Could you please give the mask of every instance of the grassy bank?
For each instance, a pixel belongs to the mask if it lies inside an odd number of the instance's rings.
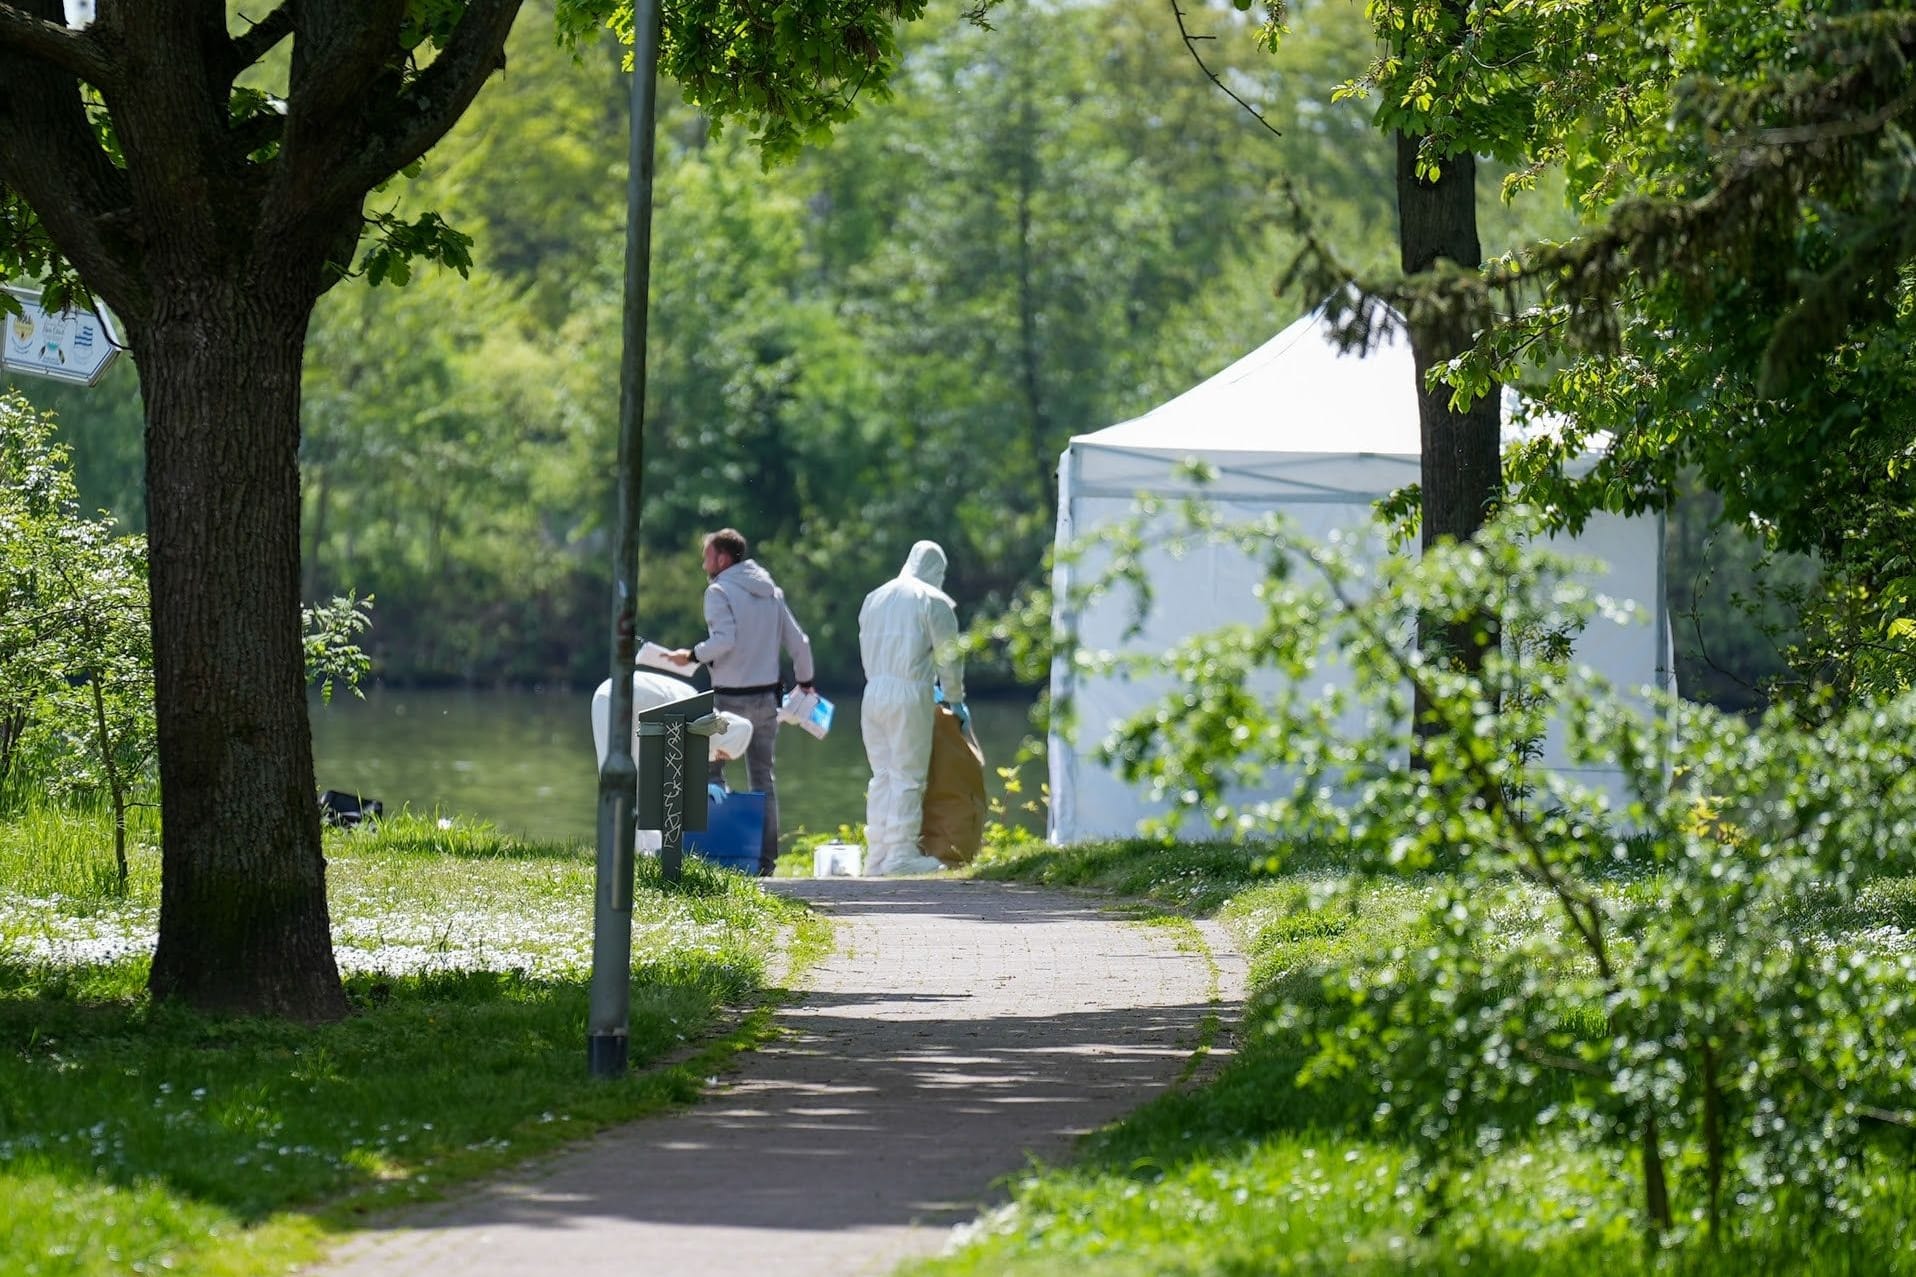
[[[1578,1277],[1595,1272],[1712,1274],[1916,1274],[1916,1163],[1893,1157],[1872,1164],[1887,1177],[1865,1216],[1847,1231],[1781,1236],[1756,1221],[1743,1236],[1714,1247],[1696,1238],[1679,1252],[1648,1252],[1622,1168],[1570,1141],[1547,1138],[1535,1117],[1550,1096],[1533,1095],[1488,1119],[1516,1135],[1450,1175],[1436,1210],[1414,1171],[1412,1147],[1374,1119],[1380,1097],[1352,1078],[1315,1084],[1299,1079],[1316,1046],[1284,1011],[1322,1004],[1324,974],[1386,963],[1415,943],[1434,877],[1349,883],[1325,859],[1225,847],[1111,844],[1064,850],[1029,844],[986,856],[980,875],[1064,886],[1094,886],[1218,914],[1252,959],[1253,999],[1236,1058],[1206,1086],[1165,1097],[1086,1143],[1075,1165],[1033,1171],[1012,1183],[1012,1202],[980,1223],[954,1253],[911,1269],[917,1274],[1393,1274],[1409,1272]],[[1916,930],[1916,881],[1892,878],[1838,911],[1804,921],[1805,932]],[[1694,1203],[1697,1168],[1679,1166],[1677,1186]]]
[[[327,837],[336,951],[357,1013],[342,1024],[312,1028],[207,1017],[149,1003],[142,990],[157,912],[157,856],[150,830],[136,832],[128,889],[116,891],[102,823],[46,810],[0,826],[0,1203],[0,1274],[245,1273],[276,1271],[318,1253],[329,1237],[369,1210],[424,1194],[693,1095],[704,1078],[767,1030],[768,1013],[726,1014],[758,999],[783,935],[794,934],[800,962],[823,946],[822,925],[750,882],[689,863],[684,887],[665,893],[646,864],[636,892],[630,1079],[609,1085],[585,1078],[583,1033],[594,881],[589,849],[516,840],[482,826],[400,817],[376,832]]]

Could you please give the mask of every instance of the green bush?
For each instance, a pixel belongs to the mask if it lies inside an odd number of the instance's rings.
[[[1864,922],[1896,906],[1874,891],[1887,875],[1908,875],[1916,813],[1916,696],[1863,706],[1811,730],[1780,710],[1755,725],[1668,699],[1637,709],[1571,662],[1565,642],[1504,642],[1479,667],[1413,646],[1410,635],[1501,617],[1505,636],[1573,634],[1603,605],[1537,545],[1537,525],[1512,510],[1476,541],[1369,564],[1335,546],[1308,545],[1280,521],[1230,528],[1192,512],[1182,536],[1222,538],[1273,566],[1257,622],[1194,637],[1166,656],[1178,693],[1124,725],[1108,748],[1128,776],[1173,798],[1172,826],[1196,814],[1244,838],[1275,837],[1324,848],[1344,863],[1349,891],[1407,875],[1425,883],[1404,934],[1385,949],[1337,962],[1277,1000],[1265,1029],[1308,1045],[1298,1076],[1304,1083],[1362,1097],[1376,1131],[1411,1150],[1399,1183],[1428,1219],[1489,1159],[1512,1147],[1548,1147],[1595,1158],[1631,1184],[1635,1227],[1657,1247],[1840,1233],[1884,1216],[1878,1197],[1906,1192],[1916,1061],[1908,1045],[1916,962],[1900,928]],[[1629,798],[1621,805],[1563,774],[1536,770],[1534,744],[1554,720],[1574,764],[1622,768]],[[1278,800],[1243,802],[1233,795],[1285,775],[1294,783]],[[1328,691],[1318,671],[1333,659],[1351,673],[1346,688]]]

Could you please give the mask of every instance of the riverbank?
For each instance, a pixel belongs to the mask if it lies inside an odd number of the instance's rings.
[[[581,845],[520,839],[468,821],[395,818],[376,831],[326,835],[335,947],[356,1014],[341,1024],[315,1028],[204,1016],[149,1003],[143,989],[157,911],[157,839],[136,828],[126,893],[115,891],[104,822],[40,811],[31,824],[0,825],[0,1201],[0,1272],[242,1274],[275,1271],[318,1254],[333,1232],[372,1211],[426,1196],[597,1130],[694,1097],[708,1076],[767,1032],[773,981],[788,958],[807,963],[823,948],[823,924],[748,880],[688,862],[685,887],[667,893],[643,864],[635,895],[630,1077],[609,1085],[586,1078],[582,1042],[591,927],[593,857]]]

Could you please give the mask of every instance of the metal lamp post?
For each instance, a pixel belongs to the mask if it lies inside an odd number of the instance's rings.
[[[614,562],[609,748],[599,775],[593,965],[589,996],[588,1065],[593,1077],[614,1078],[625,1073],[628,1059],[632,896],[637,768],[631,752],[633,709],[631,678],[635,653],[635,616],[643,445],[643,428],[659,13],[657,0],[635,0],[630,111],[628,205]]]

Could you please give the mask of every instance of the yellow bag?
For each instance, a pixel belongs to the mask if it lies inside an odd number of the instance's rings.
[[[924,854],[935,857],[950,868],[966,864],[975,858],[981,846],[987,809],[983,752],[949,707],[940,704],[937,708],[927,782],[924,795],[921,846]]]

